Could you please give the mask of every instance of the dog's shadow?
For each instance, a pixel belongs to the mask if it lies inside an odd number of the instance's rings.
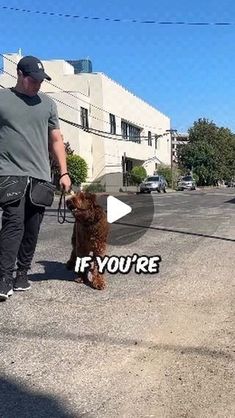
[[[74,271],[70,271],[66,268],[66,264],[61,262],[56,261],[52,261],[42,260],[35,263],[40,265],[44,267],[44,272],[42,273],[34,273],[29,275],[29,280],[33,281],[56,280],[74,281],[76,277],[76,273]]]
[[[38,264],[44,267],[44,272],[42,273],[38,273],[30,274],[28,278],[32,281],[37,282],[37,281],[52,280],[73,281],[77,282],[78,276],[78,274],[74,271],[68,270],[66,267],[66,263],[64,263],[56,261],[50,261],[42,260],[35,263]],[[88,279],[86,274],[81,275],[80,273],[80,277],[82,278],[82,283],[87,286],[93,288],[93,287],[91,283]]]

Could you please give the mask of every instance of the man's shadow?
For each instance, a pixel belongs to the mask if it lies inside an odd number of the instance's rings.
[[[81,282],[88,287],[93,288],[91,282],[89,281],[87,273],[80,273],[79,275],[74,271],[68,270],[65,263],[60,262],[56,261],[51,261],[41,260],[36,263],[44,267],[44,273],[38,273],[32,274],[28,276],[29,280],[34,282],[48,280],[55,280],[74,281],[79,283]]]
[[[68,410],[68,409],[57,397],[45,393],[41,393],[34,390],[30,391],[29,387],[7,377],[0,377],[0,417],[3,418],[51,418],[78,418],[86,415],[78,412],[74,414]]]
[[[33,281],[56,280],[74,281],[76,277],[76,273],[74,271],[70,271],[66,268],[66,264],[61,262],[55,261],[40,260],[35,264],[38,264],[44,267],[44,272],[42,273],[38,273],[30,274],[29,276],[29,280]]]

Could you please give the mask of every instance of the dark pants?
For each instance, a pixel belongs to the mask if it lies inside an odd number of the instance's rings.
[[[37,242],[40,227],[43,217],[45,209],[44,208],[33,205],[30,200],[28,190],[24,197],[19,201],[10,205],[5,205],[3,209],[2,218],[2,228],[0,232],[0,277],[4,275],[5,276],[12,277],[16,260],[17,260],[17,268],[26,270],[30,269]]]

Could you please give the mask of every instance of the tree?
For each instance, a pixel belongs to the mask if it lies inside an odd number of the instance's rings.
[[[182,170],[189,170],[196,174],[199,185],[216,185],[219,180],[230,180],[235,174],[235,136],[229,129],[216,126],[215,123],[206,119],[198,119],[189,130],[189,143],[179,146],[178,151],[178,157],[179,165]]]
[[[52,177],[54,180],[57,180],[58,177],[60,173],[59,174],[59,169],[58,164],[51,151],[50,149],[49,153],[50,163],[51,167]],[[72,150],[69,142],[68,141],[64,143],[64,144],[66,155],[73,155],[74,151]],[[63,134],[62,137],[63,139]]]
[[[74,154],[74,150],[72,150],[69,142],[68,141],[65,143],[64,144],[66,155],[72,155]]]
[[[208,119],[204,118],[199,118],[198,121],[194,122],[192,127],[189,130],[189,143],[196,143],[201,142],[214,143],[217,139],[219,129],[215,124],[213,121],[209,121]]]

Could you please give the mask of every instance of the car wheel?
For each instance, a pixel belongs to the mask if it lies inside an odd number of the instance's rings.
[[[166,188],[165,189],[164,187],[163,192],[166,193]]]

